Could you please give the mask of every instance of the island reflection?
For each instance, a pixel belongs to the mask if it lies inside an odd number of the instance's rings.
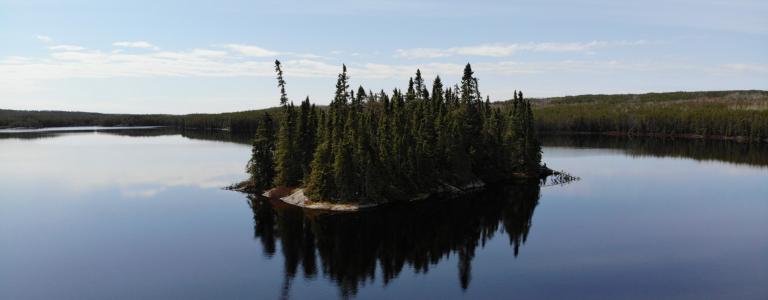
[[[525,243],[532,224],[531,220],[540,195],[540,187],[534,184],[499,187],[467,197],[443,200],[437,199],[413,203],[397,204],[370,211],[355,213],[326,213],[305,210],[262,198],[250,197],[249,202],[254,214],[254,235],[263,245],[264,256],[272,257],[279,248],[284,260],[284,284],[281,292],[282,298],[288,298],[292,280],[301,272],[305,278],[313,278],[321,274],[337,285],[343,298],[355,295],[359,287],[375,281],[377,275],[381,275],[381,281],[385,285],[397,278],[405,266],[411,267],[418,273],[426,273],[445,258],[455,254],[458,258],[458,283],[465,290],[471,282],[471,264],[477,248],[482,247],[497,234],[506,234],[509,238],[511,251],[517,257],[521,245]]]

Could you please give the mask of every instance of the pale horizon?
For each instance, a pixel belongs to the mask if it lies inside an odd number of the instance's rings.
[[[449,85],[457,82],[465,63],[471,63],[479,79],[481,91],[495,102],[511,98],[513,90],[522,90],[530,97],[684,91],[768,89],[768,20],[768,4],[760,1],[696,1],[678,0],[638,4],[603,1],[582,2],[548,1],[534,7],[523,2],[489,1],[470,3],[446,1],[409,2],[339,1],[320,4],[312,2],[297,3],[225,1],[217,4],[191,5],[178,1],[136,1],[131,3],[72,1],[5,1],[1,3],[0,36],[5,45],[0,49],[0,109],[86,111],[90,112],[160,114],[213,113],[259,109],[279,105],[273,67],[275,58],[283,62],[289,97],[298,103],[308,95],[315,104],[327,104],[332,96],[335,80],[343,62],[349,67],[352,88],[361,85],[375,91],[405,87],[409,77],[419,68],[430,83],[437,74]]]

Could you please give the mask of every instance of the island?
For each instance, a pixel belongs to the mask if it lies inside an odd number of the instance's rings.
[[[275,66],[280,97],[281,117],[278,125],[267,112],[259,119],[252,147],[252,156],[246,167],[251,177],[234,188],[249,193],[258,193],[301,207],[330,210],[357,210],[391,202],[417,200],[440,194],[457,195],[481,189],[491,184],[515,181],[538,181],[541,175],[553,172],[541,164],[541,147],[535,133],[532,106],[517,90],[511,105],[503,106],[492,105],[488,96],[483,98],[470,64],[466,64],[460,84],[446,87],[437,75],[429,91],[420,70],[409,80],[407,90],[394,89],[390,95],[384,91],[373,92],[360,86],[356,92],[350,89],[346,65],[338,76],[334,98],[328,107],[321,109],[310,103],[308,97],[297,106],[289,100],[280,62],[276,60]]]

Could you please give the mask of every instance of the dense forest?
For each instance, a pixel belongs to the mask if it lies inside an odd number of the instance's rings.
[[[49,111],[21,111],[0,109],[0,128],[31,128],[54,127],[81,126],[175,126],[178,116],[166,115],[107,114],[83,112]]]
[[[587,95],[533,100],[537,124],[537,129],[542,132],[571,132],[608,133],[634,135],[677,136],[710,138],[727,138],[756,141],[768,141],[768,91],[719,91],[715,92],[691,92],[653,93],[637,95]]]
[[[743,164],[753,166],[768,167],[768,143],[739,143],[727,140],[707,139],[677,139],[669,137],[648,137],[614,136],[598,135],[548,134],[540,136],[543,146],[548,147],[588,148],[593,149],[614,149],[624,152],[633,157],[665,157],[688,158],[699,161],[720,161],[735,164]]]
[[[447,188],[463,187],[507,180],[517,177],[536,177],[540,169],[541,149],[535,134],[530,102],[523,100],[522,92],[517,93],[511,105],[504,107],[493,107],[487,97],[484,101],[470,65],[466,65],[460,84],[445,88],[439,76],[435,78],[430,92],[419,70],[410,80],[406,92],[395,88],[390,95],[382,91],[375,93],[361,87],[355,92],[349,88],[346,66],[338,76],[335,96],[327,109],[319,110],[306,99],[297,107],[288,99],[280,63],[276,60],[276,68],[282,116],[277,127],[269,113],[265,113],[258,127],[248,168],[252,182],[263,188],[278,187],[303,187],[306,195],[311,199],[337,203],[342,202],[373,203],[410,199],[420,194],[427,194]]]
[[[279,119],[281,112],[279,108],[268,108],[268,109],[212,114],[165,115],[161,114],[150,115],[134,114],[109,114],[82,112],[54,111],[29,111],[7,110],[0,109],[0,128],[33,128],[79,126],[166,126],[189,130],[225,130],[237,133],[254,134],[259,119],[264,112],[271,112]]]
[[[537,99],[530,99],[536,122],[536,127],[539,133],[563,132],[598,133],[644,136],[667,136],[768,141],[768,91],[714,91],[710,92],[682,92],[614,95],[587,95]],[[105,114],[80,112],[46,111],[26,111],[0,110],[0,128],[26,127],[30,128],[72,126],[166,126],[189,130],[225,130],[240,134],[252,135],[265,112],[269,112],[274,123],[278,124],[284,110],[280,106],[266,109],[216,114],[161,115]],[[515,99],[491,104],[496,107],[513,105]],[[324,106],[317,109],[328,109]]]

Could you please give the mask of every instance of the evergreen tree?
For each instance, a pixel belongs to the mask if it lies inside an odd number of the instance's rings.
[[[408,103],[415,101],[417,96],[413,78],[410,78],[409,81],[407,90],[406,95],[405,102]]]
[[[443,109],[444,101],[444,94],[442,81],[440,77],[436,76],[435,80],[433,82],[431,102],[431,107],[432,109],[431,113],[437,113]]]
[[[275,60],[275,70],[277,74],[278,88],[279,86],[281,96],[280,97],[280,105],[284,107],[288,104],[288,100],[287,95],[285,89],[285,82],[283,78],[283,74],[280,61],[279,60]]]
[[[331,200],[334,195],[335,186],[334,181],[335,179],[332,165],[334,160],[330,142],[330,120],[322,110],[319,118],[318,141],[311,167],[311,173],[306,186],[305,194],[312,199],[327,200]]]
[[[290,187],[297,186],[302,177],[301,159],[302,157],[298,143],[296,127],[297,118],[295,106],[292,102],[289,105],[285,89],[285,82],[283,79],[283,74],[279,60],[275,60],[275,68],[277,75],[278,84],[281,94],[280,102],[283,108],[283,112],[277,140],[276,157],[276,178],[274,183],[279,186],[288,186]]]
[[[252,146],[252,156],[247,165],[247,170],[250,175],[250,179],[258,189],[263,189],[272,186],[275,173],[275,167],[274,156],[275,146],[274,125],[269,113],[264,113],[261,122],[258,126]]]
[[[337,199],[344,201],[358,200],[355,192],[356,188],[356,181],[357,177],[355,173],[355,164],[352,146],[353,134],[352,127],[354,126],[351,115],[349,115],[345,123],[345,136],[337,146],[337,150],[335,152],[333,164],[334,176],[334,180],[336,189],[335,194]]]
[[[287,98],[280,64],[275,62],[281,94],[282,115],[276,146],[268,144],[270,132],[263,131],[273,126],[261,126],[254,142],[253,157],[248,169],[255,181],[291,187],[304,187],[306,195],[312,199],[335,202],[346,201],[380,201],[409,199],[417,194],[445,188],[445,184],[461,186],[481,180],[487,182],[498,182],[518,176],[537,176],[541,157],[540,144],[536,138],[530,102],[523,100],[522,93],[516,92],[511,109],[492,107],[489,97],[482,99],[472,67],[467,63],[460,84],[445,89],[439,76],[434,79],[431,94],[426,89],[420,69],[410,81],[406,93],[394,88],[390,96],[383,91],[375,94],[360,87],[354,92],[349,90],[347,70],[345,65],[338,77],[335,95],[327,110],[317,112],[307,97],[297,109]],[[275,164],[270,164],[268,154],[275,152]],[[273,165],[275,170],[270,175],[269,167]]]
[[[316,122],[316,108],[311,104],[308,96],[301,104],[299,108],[299,117],[297,125],[297,151],[300,155],[300,161],[299,163],[302,170],[302,179],[307,178],[310,172],[310,166],[315,148]]]
[[[422,100],[429,99],[429,94],[426,89],[426,85],[421,73],[421,72],[418,68],[414,79],[414,89],[416,94],[415,96],[417,100]]]

